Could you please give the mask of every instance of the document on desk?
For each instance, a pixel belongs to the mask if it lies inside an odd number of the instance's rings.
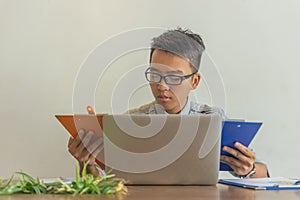
[[[291,179],[282,177],[278,177],[274,178],[261,178],[241,179],[220,179],[219,182],[220,183],[246,188],[260,190],[295,190],[300,189],[300,181],[298,180]]]

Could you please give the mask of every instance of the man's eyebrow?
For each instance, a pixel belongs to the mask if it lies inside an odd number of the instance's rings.
[[[169,74],[184,74],[183,71],[179,70],[169,70],[171,71],[167,71],[164,73]],[[155,68],[151,68],[151,71],[160,72],[161,72],[161,71]]]
[[[174,70],[170,71],[166,71],[167,74],[184,74],[183,71],[179,70]]]

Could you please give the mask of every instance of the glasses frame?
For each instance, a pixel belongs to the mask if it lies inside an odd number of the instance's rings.
[[[198,71],[196,71],[188,75],[181,76],[175,75],[169,75],[163,76],[159,74],[154,72],[150,72],[150,67],[148,67],[145,72],[145,76],[147,81],[150,83],[155,83],[157,84],[161,82],[162,80],[163,79],[166,84],[169,85],[181,85],[182,82],[187,79],[198,73]],[[175,77],[180,78],[180,83],[176,84],[172,84],[168,83],[167,79],[165,78],[168,77]],[[160,80],[158,82],[154,82],[148,79],[147,75],[149,74],[154,74],[159,76],[160,78]]]

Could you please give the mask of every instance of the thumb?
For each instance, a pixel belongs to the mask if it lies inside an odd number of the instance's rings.
[[[70,137],[68,141],[68,146],[69,146],[74,142],[74,138]]]

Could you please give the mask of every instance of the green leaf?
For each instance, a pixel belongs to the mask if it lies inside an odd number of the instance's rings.
[[[87,166],[89,162],[85,162],[84,165],[83,169],[82,170],[82,179],[85,180],[86,180],[87,172]]]
[[[79,182],[80,180],[80,174],[78,165],[76,165],[75,173],[76,175],[76,182]]]
[[[115,178],[113,174],[108,174],[104,176],[95,177],[91,174],[88,174],[86,170],[88,163],[85,163],[83,169],[82,174],[82,178],[80,178],[79,170],[78,169],[78,165],[75,172],[76,174],[76,180],[71,183],[72,184],[67,184],[61,180],[60,182],[51,183],[47,184],[43,183],[38,177],[35,179],[27,173],[23,172],[16,172],[15,174],[19,175],[19,180],[16,182],[12,182],[14,175],[14,173],[3,187],[3,179],[0,179],[0,194],[14,194],[18,193],[31,194],[115,194],[120,192],[124,193],[128,191],[124,185],[125,179]]]
[[[33,184],[36,182],[33,177],[28,174],[21,171],[20,172],[16,172],[16,174],[22,175],[26,178]]]
[[[14,177],[14,173],[6,184],[7,185],[3,186],[3,189],[7,188],[11,183]]]
[[[89,187],[87,187],[83,189],[79,194],[85,194],[89,189]]]

